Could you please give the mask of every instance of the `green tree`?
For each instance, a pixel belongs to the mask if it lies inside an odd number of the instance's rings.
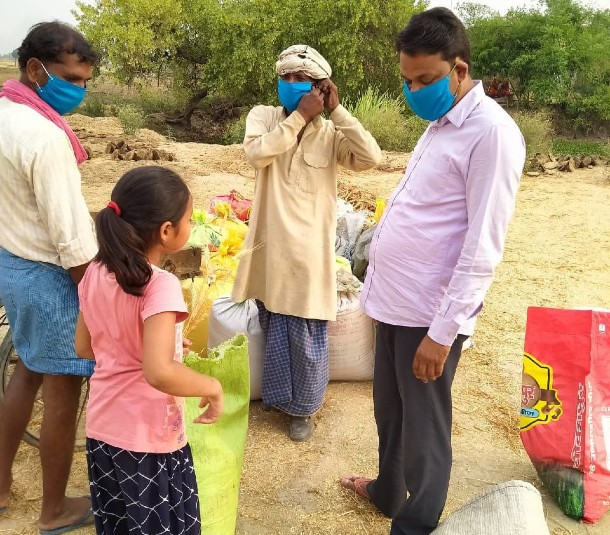
[[[610,82],[610,59],[606,51],[610,48],[610,11],[602,11],[584,6],[572,0],[546,0],[536,9],[518,9],[509,11],[505,17],[494,14],[478,12],[471,7],[469,13],[476,16],[469,18],[468,29],[473,55],[473,71],[476,77],[489,78],[496,76],[510,79],[521,104],[525,106],[551,106],[575,117],[584,113],[595,119],[610,120],[610,106],[608,86]]]
[[[245,105],[263,101],[269,102],[276,98],[274,64],[279,52],[291,44],[306,43],[316,48],[327,57],[334,70],[333,76],[343,96],[355,98],[370,85],[377,85],[382,92],[398,93],[400,88],[394,42],[395,35],[407,22],[411,15],[425,8],[425,2],[418,0],[310,0],[306,2],[299,0],[99,0],[93,6],[78,2],[75,14],[80,28],[102,53],[105,64],[120,82],[132,83],[142,76],[158,76],[161,68],[173,83],[174,88],[198,97],[207,94],[230,96]]]

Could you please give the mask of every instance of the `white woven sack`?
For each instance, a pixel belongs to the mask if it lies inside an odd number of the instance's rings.
[[[265,341],[258,317],[258,309],[254,300],[248,300],[242,303],[234,303],[229,296],[223,296],[218,298],[213,302],[210,314],[209,322],[208,349],[214,348],[237,334],[243,334],[247,336],[250,370],[250,400],[261,400],[263,364],[265,353]]]
[[[353,291],[339,291],[337,295],[337,318],[335,322],[328,322],[329,367],[330,381],[365,381],[372,380],[374,369],[374,330],[371,318],[367,316],[361,308],[359,304],[361,283],[350,274],[344,272],[338,275],[338,279],[345,278],[347,284],[354,284]]]
[[[431,535],[549,535],[548,527],[546,523],[540,494],[537,489],[528,483],[516,480],[499,484],[492,487],[484,493],[476,497],[448,517],[437,529],[433,531]]]

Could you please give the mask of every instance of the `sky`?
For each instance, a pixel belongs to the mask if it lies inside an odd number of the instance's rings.
[[[9,53],[20,45],[28,30],[34,23],[50,20],[60,20],[74,24],[76,22],[70,12],[75,8],[75,0],[0,0],[0,54]],[[535,0],[474,0],[478,3],[487,4],[495,10],[503,13],[514,7],[534,7],[539,3]],[[462,0],[429,0],[430,7],[440,6],[455,8]],[[610,0],[580,0],[583,4],[602,9],[610,9]],[[84,0],[88,3],[94,4],[95,0]]]

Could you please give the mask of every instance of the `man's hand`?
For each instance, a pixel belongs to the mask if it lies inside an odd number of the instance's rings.
[[[323,79],[317,86],[324,95],[324,99],[325,109],[331,113],[338,107],[340,103],[339,99],[337,86],[329,79]]]
[[[183,355],[187,355],[190,351],[190,348],[192,344],[192,341],[184,337],[183,338]]]
[[[324,111],[324,95],[318,88],[314,87],[310,92],[302,97],[299,103],[297,110],[304,118],[308,124],[310,122]]]
[[[416,378],[426,383],[430,380],[434,380],[442,375],[444,366],[450,351],[450,346],[445,346],[435,342],[427,334],[420,344],[416,352],[413,364],[413,372]]]

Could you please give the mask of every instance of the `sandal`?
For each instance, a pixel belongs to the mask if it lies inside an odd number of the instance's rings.
[[[375,480],[370,478],[362,477],[354,475],[342,477],[340,481],[341,486],[349,490],[354,491],[356,495],[370,502],[371,500],[370,496],[367,489],[369,483]]]
[[[95,522],[95,518],[91,507],[78,519],[70,524],[53,529],[39,529],[40,535],[58,535],[72,531],[84,527],[93,525]]]

